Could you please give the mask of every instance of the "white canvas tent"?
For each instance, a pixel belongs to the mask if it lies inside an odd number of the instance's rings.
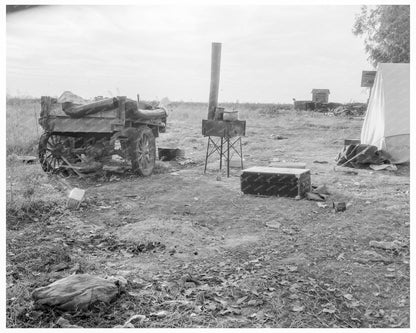
[[[366,114],[361,133],[361,143],[376,146],[380,150],[387,152],[391,157],[390,162],[398,164],[410,161],[410,64],[402,63],[380,63],[377,68],[377,72],[371,94]]]

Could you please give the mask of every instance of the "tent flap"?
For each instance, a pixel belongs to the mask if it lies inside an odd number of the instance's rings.
[[[370,98],[361,133],[361,143],[375,146],[380,150],[387,152],[391,157],[391,162],[396,164],[410,162],[410,64],[404,63],[380,63],[377,68],[377,72]]]

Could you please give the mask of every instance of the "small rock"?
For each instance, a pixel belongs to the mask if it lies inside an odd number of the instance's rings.
[[[56,325],[57,325],[62,328],[82,328],[81,326],[69,324],[71,323],[66,319],[62,317],[61,317],[57,320]]]
[[[151,316],[159,318],[163,318],[167,316],[168,312],[166,311],[160,311],[156,313],[150,313],[150,317]]]
[[[281,227],[281,223],[274,221],[268,221],[270,222],[266,222],[266,226],[273,229],[279,229]]]
[[[350,294],[344,294],[343,297],[348,300],[351,301],[353,300],[353,296]]]
[[[292,311],[296,312],[300,312],[304,310],[304,306],[298,305],[293,305],[292,307]]]
[[[346,203],[344,202],[333,202],[333,207],[336,212],[342,212],[346,210]]]
[[[135,323],[139,322],[140,323],[146,320],[148,318],[144,315],[140,315],[141,314],[137,315],[134,315],[125,322],[124,326],[126,326],[126,324],[131,323]]]
[[[396,278],[396,275],[394,274],[385,274],[383,275],[387,278],[393,279]]]

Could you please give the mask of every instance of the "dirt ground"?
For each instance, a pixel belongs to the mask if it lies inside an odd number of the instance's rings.
[[[240,190],[240,169],[232,167],[230,177],[218,170],[219,159],[212,157],[209,162],[207,173],[203,173],[206,138],[202,137],[200,121],[204,112],[177,108],[171,112],[168,131],[157,139],[158,146],[185,149],[185,160],[159,163],[154,176],[142,178],[129,174],[83,180],[73,177],[66,179],[72,186],[86,189],[86,198],[77,212],[65,209],[66,190],[50,177],[40,183],[40,188],[54,196],[54,201],[43,200],[38,209],[22,215],[8,209],[7,232],[7,327],[56,327],[56,319],[63,316],[73,324],[85,327],[110,327],[121,325],[133,315],[140,314],[147,316],[135,327],[409,327],[410,280],[409,271],[409,191],[410,185],[409,166],[399,166],[398,171],[373,171],[369,169],[335,168],[334,159],[342,147],[344,138],[359,138],[362,119],[329,117],[323,114],[291,111],[263,112],[259,110],[244,110],[240,117],[247,120],[247,133],[243,140],[244,166],[267,166],[277,161],[304,162],[310,170],[313,186],[326,185],[331,194],[322,208],[314,201],[245,195]],[[97,305],[88,312],[67,314],[51,309],[36,309],[30,299],[30,294],[36,287],[45,285],[74,272],[80,272],[103,276],[122,276],[128,280],[127,292],[110,305]],[[396,241],[397,249],[387,250],[371,246],[370,241]],[[334,212],[331,201],[347,202],[346,212]],[[39,165],[18,165],[34,174],[42,174]]]

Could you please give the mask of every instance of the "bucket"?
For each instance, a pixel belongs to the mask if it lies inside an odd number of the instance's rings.
[[[80,204],[81,203],[83,199],[85,194],[85,190],[77,188],[73,188],[70,192],[69,197],[68,195],[67,207],[71,209],[78,209]]]
[[[238,111],[224,111],[223,116],[223,120],[226,121],[234,121],[238,120]]]

